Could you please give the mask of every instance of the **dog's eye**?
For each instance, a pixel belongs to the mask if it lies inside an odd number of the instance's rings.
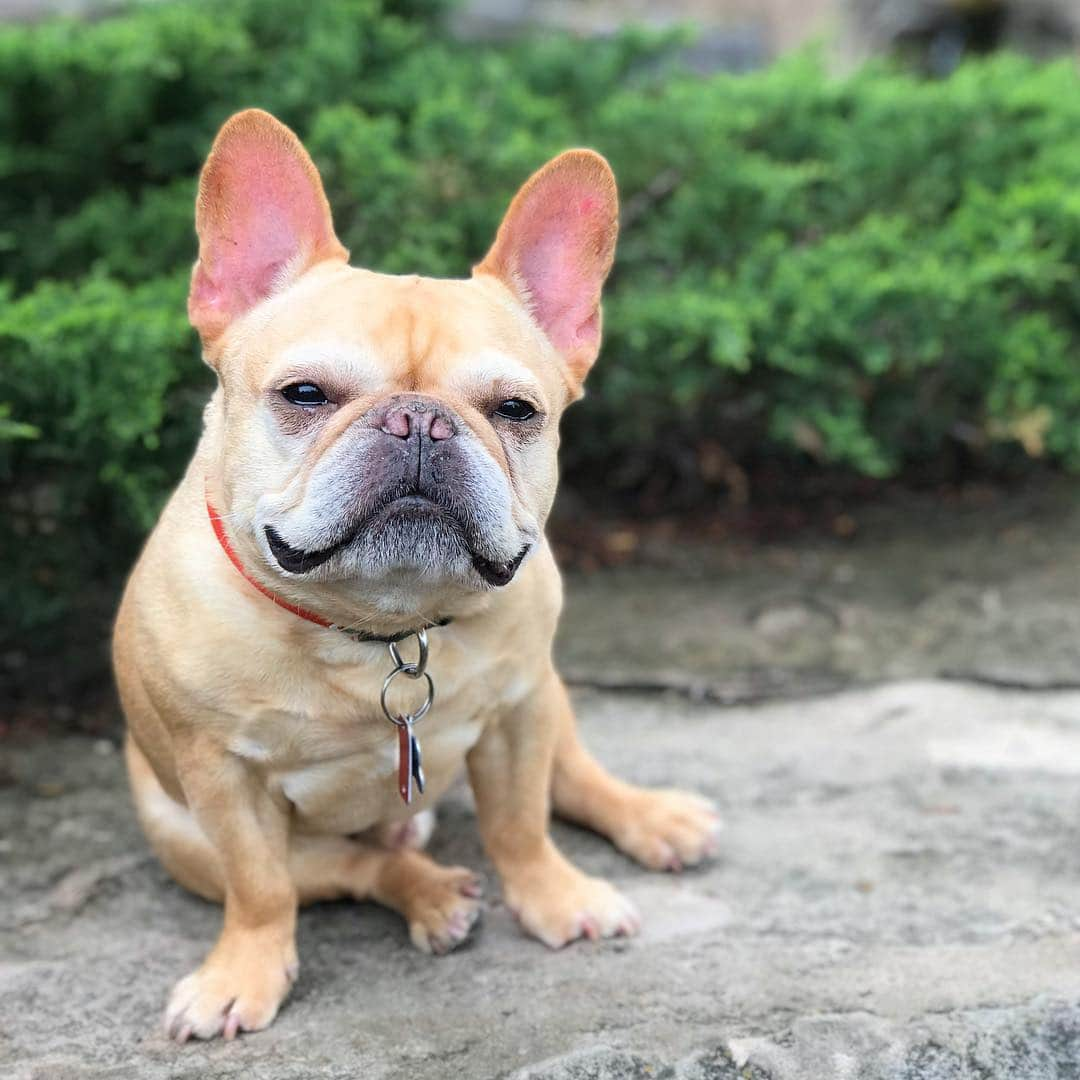
[[[495,410],[496,415],[510,420],[519,421],[527,420],[534,416],[536,412],[535,408],[526,401],[519,399],[508,399],[500,404]]]
[[[328,399],[323,391],[317,385],[309,383],[297,383],[285,387],[280,391],[286,400],[293,404],[303,406],[319,406],[328,404]]]

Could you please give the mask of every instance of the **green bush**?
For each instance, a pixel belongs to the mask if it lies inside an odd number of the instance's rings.
[[[260,104],[298,129],[322,169],[340,233],[357,262],[380,269],[461,276],[484,251],[514,188],[549,155],[571,144],[591,144],[608,155],[620,179],[625,223],[606,308],[606,345],[585,401],[567,416],[563,471],[572,486],[667,498],[709,490],[716,454],[742,465],[769,458],[887,478],[962,457],[978,467],[1035,455],[1080,469],[1080,127],[1080,87],[1072,64],[1041,65],[1004,55],[934,83],[879,65],[836,79],[806,55],[753,75],[698,77],[679,68],[677,39],[629,33],[601,42],[549,35],[502,46],[455,43],[441,31],[439,1],[191,0],[142,6],[95,24],[59,22],[0,30],[0,468],[5,592],[17,597],[17,633],[79,611],[88,580],[114,585],[192,449],[209,380],[184,319],[185,276],[193,256],[193,181],[217,125],[236,108]]]

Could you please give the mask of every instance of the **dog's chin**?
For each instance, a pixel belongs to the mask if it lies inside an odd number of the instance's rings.
[[[478,543],[470,543],[463,525],[444,508],[424,497],[410,496],[399,499],[382,508],[344,540],[312,552],[290,546],[272,526],[265,530],[270,551],[282,569],[291,574],[310,574],[325,581],[357,578],[380,580],[409,579],[415,584],[441,585],[452,584],[480,591],[509,585],[530,549],[529,543],[506,557],[480,552]]]

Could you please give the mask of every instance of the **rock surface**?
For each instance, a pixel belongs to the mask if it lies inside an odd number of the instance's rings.
[[[0,1075],[6,1080],[316,1080],[320,1078],[654,1080],[1042,1080],[1080,1076],[1080,542],[1080,502],[1069,486],[1002,501],[906,505],[860,514],[854,538],[708,544],[682,536],[639,551],[640,564],[570,580],[559,656],[571,676],[586,738],[614,771],[644,784],[691,786],[716,798],[728,820],[718,861],[680,876],[646,874],[589,833],[556,824],[556,840],[588,872],[606,875],[638,903],[646,922],[640,938],[548,951],[520,934],[491,881],[485,920],[469,947],[439,960],[415,952],[398,917],[371,905],[327,904],[303,912],[300,923],[301,978],[272,1030],[229,1043],[170,1045],[158,1025],[170,985],[198,962],[217,931],[220,912],[176,887],[148,853],[128,804],[117,739],[74,736],[0,743]],[[486,870],[467,790],[447,799],[431,848],[436,857]]]
[[[557,825],[557,839],[585,870],[610,877],[640,905],[646,926],[637,940],[576,945],[556,954],[523,937],[495,897],[472,946],[439,960],[414,952],[397,917],[370,905],[326,904],[304,911],[300,921],[301,979],[272,1030],[234,1042],[172,1046],[158,1030],[158,1015],[172,981],[196,964],[216,932],[219,912],[173,885],[145,849],[127,804],[120,758],[112,743],[77,736],[9,748],[0,806],[0,1075],[20,1080],[206,1078],[567,1078],[929,1078],[1041,1078],[1075,1076],[1080,1065],[1080,692],[1003,690],[930,680],[900,682],[800,701],[722,708],[674,696],[585,691],[577,695],[587,739],[617,771],[644,784],[682,783],[714,795],[728,820],[721,858],[710,867],[676,876],[642,872],[590,834]],[[458,790],[446,804],[431,848],[439,858],[485,868],[466,791]]]

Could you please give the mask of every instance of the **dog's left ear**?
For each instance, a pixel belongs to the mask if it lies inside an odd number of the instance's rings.
[[[565,152],[542,167],[520,189],[501,224],[492,248],[473,273],[497,276],[516,295],[564,359],[573,379],[581,383],[599,352],[601,330],[600,293],[613,261],[618,228],[618,200],[615,179],[606,159],[591,150],[579,149]]]

